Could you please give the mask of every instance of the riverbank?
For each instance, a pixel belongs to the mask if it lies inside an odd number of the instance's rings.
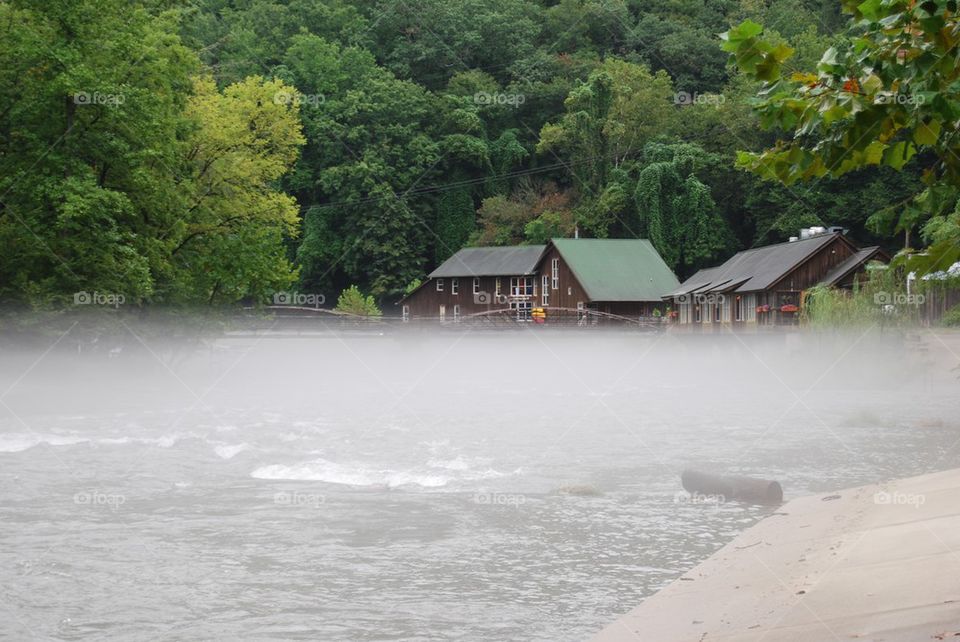
[[[960,474],[960,468],[942,472],[796,499],[733,540],[727,546],[597,634],[593,642],[658,642],[791,640],[795,642],[856,639],[886,642],[955,639],[960,635]]]

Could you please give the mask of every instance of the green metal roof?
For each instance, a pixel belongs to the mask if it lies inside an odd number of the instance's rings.
[[[555,246],[592,301],[659,301],[668,293],[678,287],[679,281],[650,242],[645,239],[554,239],[550,242]]]

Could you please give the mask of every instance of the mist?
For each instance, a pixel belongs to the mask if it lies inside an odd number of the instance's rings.
[[[4,588],[0,637],[74,639],[83,637],[193,639],[212,637],[335,639],[583,639],[698,563],[777,507],[691,497],[679,486],[684,468],[777,479],[787,498],[956,467],[959,433],[957,336],[931,333],[793,333],[692,335],[627,331],[448,331],[333,329],[308,334],[250,331],[174,336],[130,325],[91,344],[76,341],[73,329],[25,345],[6,342],[0,354],[0,583]]]

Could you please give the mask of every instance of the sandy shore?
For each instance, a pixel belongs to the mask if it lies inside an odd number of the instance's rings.
[[[766,519],[743,533],[720,551],[596,635],[594,642],[792,641],[859,640],[884,641],[960,640],[960,469],[792,500]]]

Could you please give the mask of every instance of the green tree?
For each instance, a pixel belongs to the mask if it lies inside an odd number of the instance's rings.
[[[639,218],[638,229],[640,236],[649,239],[668,265],[682,276],[688,276],[698,269],[712,263],[729,245],[729,232],[718,212],[709,190],[694,174],[703,151],[690,145],[665,145],[653,143],[647,146],[646,155],[651,161],[640,171],[635,192],[636,206]]]
[[[152,297],[158,279],[169,271],[170,230],[186,212],[186,195],[179,190],[174,176],[182,160],[183,144],[189,125],[181,115],[196,66],[195,57],[179,43],[170,14],[155,15],[120,0],[78,0],[71,2],[0,2],[0,243],[9,250],[0,255],[0,295],[4,300],[40,304],[71,299],[71,293],[85,289],[124,294],[130,303]]]
[[[335,309],[340,312],[367,317],[381,317],[382,313],[372,296],[365,296],[356,285],[353,285],[343,291],[340,295]]]
[[[399,77],[414,80],[431,89],[443,87],[454,73],[476,68],[486,70],[504,81],[508,77],[510,68],[516,61],[531,52],[540,30],[540,9],[536,4],[522,0],[465,0],[455,3],[444,0],[419,0],[415,3],[397,3],[390,0],[380,0],[373,11],[377,17],[374,30],[378,49],[386,66]]]
[[[434,97],[413,83],[399,80],[375,64],[372,54],[356,47],[341,47],[312,35],[295,36],[284,63],[303,98],[300,105],[307,142],[298,166],[286,183],[304,206],[313,209],[305,235],[310,242],[299,247],[298,256],[305,267],[300,278],[321,290],[354,278],[377,295],[400,292],[409,281],[421,275],[431,241],[435,241],[432,202],[411,197],[407,193],[434,178],[443,151],[432,118],[439,106]]]
[[[673,117],[673,89],[668,75],[664,71],[652,75],[645,67],[609,58],[586,82],[573,91],[566,100],[566,112],[560,121],[542,127],[537,152],[564,153],[574,166],[571,171],[585,194],[595,197],[602,192],[612,171],[640,154],[646,142],[669,128]]]
[[[905,233],[905,245],[910,245],[910,231],[931,217],[942,218],[960,181],[959,144],[951,132],[960,114],[960,68],[956,63],[958,20],[949,2],[915,3],[842,0],[843,9],[852,16],[841,39],[823,54],[815,72],[782,74],[784,64],[792,53],[791,48],[762,39],[763,27],[749,20],[723,34],[724,46],[741,69],[764,83],[757,108],[764,126],[794,133],[791,137],[760,153],[741,152],[738,163],[766,178],[778,180],[786,184],[827,176],[840,177],[864,167],[883,165],[901,171],[915,156],[920,163],[927,189],[906,208],[895,226]],[[960,257],[960,237],[940,241],[927,256],[935,259],[925,267],[948,264]]]
[[[190,214],[175,226],[177,241],[171,251],[174,273],[166,300],[232,302],[245,297],[263,298],[268,292],[287,287],[297,276],[286,254],[283,238],[298,235],[300,219],[297,201],[274,186],[293,165],[304,141],[296,106],[282,99],[294,91],[279,80],[266,81],[254,75],[219,92],[211,78],[198,79],[185,113],[197,129],[189,140],[187,172],[181,178],[181,187],[191,194],[187,210]]]

